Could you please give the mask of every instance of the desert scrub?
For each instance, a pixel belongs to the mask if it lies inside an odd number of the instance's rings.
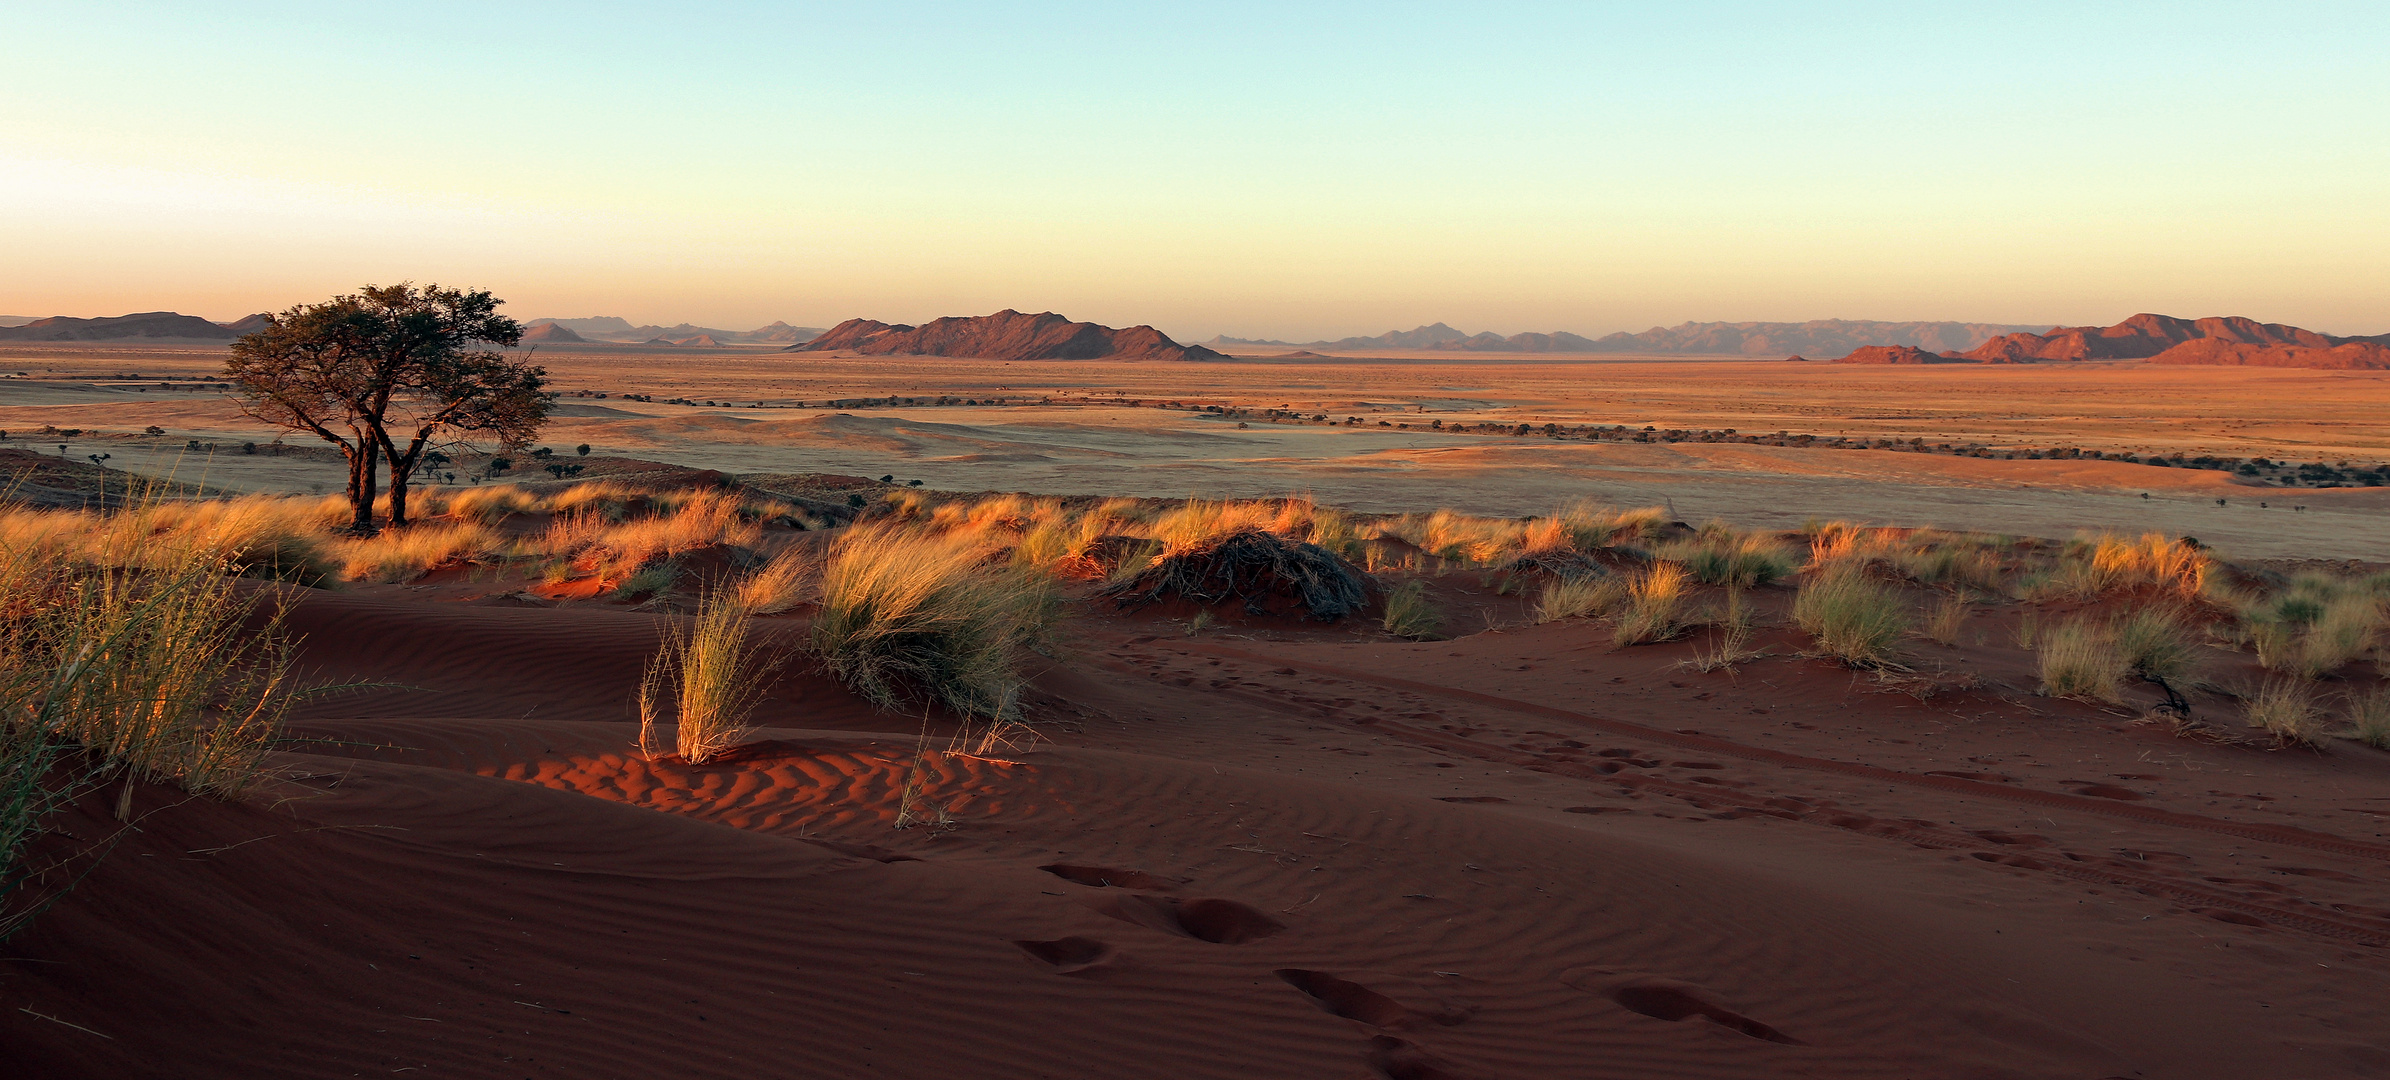
[[[1439,639],[1443,620],[1441,612],[1427,597],[1424,582],[1411,579],[1388,591],[1384,596],[1381,626],[1390,634],[1419,641]]]
[[[649,663],[639,688],[640,750],[652,757],[656,752],[655,729],[669,708],[676,725],[675,750],[689,764],[703,764],[736,745],[754,730],[748,723],[770,677],[785,659],[750,639],[746,610],[731,592],[716,590],[705,595],[696,618],[685,627],[677,623],[667,625],[661,647]]]
[[[2378,686],[2368,691],[2348,691],[2344,697],[2344,718],[2348,726],[2345,735],[2378,749],[2390,750],[2390,686]]]
[[[1968,616],[1974,597],[1963,589],[1958,592],[1945,595],[1937,601],[1927,617],[1925,633],[1928,639],[1945,646],[1955,646]]]
[[[625,601],[654,596],[669,590],[679,577],[681,568],[673,560],[665,559],[638,568],[619,580],[609,594],[611,598]]]
[[[1865,668],[1894,666],[1897,644],[1909,629],[1910,621],[1906,603],[1896,590],[1870,577],[1854,563],[1829,563],[1825,569],[1813,570],[1796,595],[1792,610],[1795,623],[1813,638],[1820,650],[1848,665]]]
[[[799,547],[790,547],[781,551],[738,584],[738,600],[751,614],[774,614],[787,611],[804,602],[819,576],[819,561],[809,552]]]
[[[2321,746],[2325,736],[2321,715],[2317,707],[2313,685],[2304,679],[2278,677],[2269,679],[2245,700],[2245,715],[2248,724],[2272,734],[2280,745]]]
[[[1696,581],[1704,584],[1749,587],[1769,584],[1794,574],[1798,559],[1792,549],[1761,533],[1739,533],[1729,528],[1706,526],[1701,536],[1661,546],[1656,554],[1663,559],[1683,564]]]
[[[1017,713],[1025,656],[1048,645],[1060,609],[1051,578],[1031,571],[989,564],[986,549],[962,539],[922,536],[881,527],[860,526],[834,543],[823,573],[820,608],[812,623],[811,644],[833,676],[876,705],[893,709],[910,700],[936,701],[959,713],[1009,720]]]
[[[1660,562],[1633,576],[1627,587],[1624,607],[1618,616],[1613,635],[1614,645],[1622,647],[1672,639],[1684,631],[1682,616],[1683,606],[1691,587],[1691,574],[1680,564]]]
[[[2042,694],[2112,703],[2122,701],[2121,682],[2126,666],[2111,630],[2086,616],[2061,623],[2049,630],[2036,651]]]
[[[1570,618],[1606,616],[1619,607],[1628,598],[1628,583],[1618,576],[1557,578],[1546,582],[1540,591],[1535,610],[1536,621],[1540,624]]]
[[[2192,674],[2198,655],[2199,639],[2196,629],[2180,610],[2169,607],[2151,607],[2136,610],[2114,622],[2112,634],[2118,659],[2126,671],[2169,689]]]

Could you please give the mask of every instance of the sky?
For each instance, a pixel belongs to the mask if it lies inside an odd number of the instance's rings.
[[[732,328],[1043,309],[1114,325],[1150,323],[1186,341],[1229,334],[1306,341],[1445,321],[1465,330],[1611,332],[1691,321],[1844,318],[2104,325],[2143,310],[2188,316],[2239,314],[2345,334],[2390,330],[2390,3],[1179,3],[58,3],[12,0],[0,13],[10,44],[0,82],[0,314],[91,316],[174,309],[224,320],[399,279],[492,289],[522,318],[605,315]]]

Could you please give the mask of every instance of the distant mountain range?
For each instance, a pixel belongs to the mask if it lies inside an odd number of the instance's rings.
[[[264,324],[265,315],[252,315],[232,323],[220,324],[199,317],[170,312],[146,312],[114,317],[92,318],[51,317],[26,320],[18,325],[0,327],[0,341],[65,342],[128,339],[133,338],[148,339],[230,341]]]
[[[525,341],[562,342],[596,342],[666,346],[702,347],[736,345],[788,345],[809,341],[825,332],[821,328],[794,327],[781,320],[751,331],[735,331],[683,323],[675,326],[634,325],[621,317],[545,318],[528,321]]]
[[[1688,322],[1675,327],[1656,327],[1641,333],[1614,333],[1597,339],[1563,331],[1502,336],[1490,333],[1468,334],[1441,322],[1375,336],[1302,343],[1221,337],[1205,344],[1220,347],[1260,345],[1335,350],[1399,349],[1477,352],[1780,355],[1812,353],[1841,354],[1865,346],[1909,346],[1935,351],[1970,349],[1997,335],[2043,329],[2041,325],[1984,324],[1956,322],[1891,322],[1860,320],[1817,320],[1806,322]]]
[[[2057,327],[2045,333],[2013,333],[1999,336],[1953,358],[1988,363],[2138,359],[2160,364],[2252,366],[2390,370],[2390,334],[2367,337],[2338,337],[2283,324],[2263,323],[2239,316],[2192,319],[2143,312],[2110,327]]]
[[[918,327],[852,318],[811,340],[786,350],[798,352],[846,351],[864,355],[920,355],[1005,360],[1222,360],[1222,355],[1206,347],[1181,345],[1149,325],[1119,329],[1070,320],[1055,313],[1026,314],[1008,309],[987,316],[938,318]]]

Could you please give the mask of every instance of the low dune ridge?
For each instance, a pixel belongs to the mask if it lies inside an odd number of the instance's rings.
[[[1051,312],[1030,315],[1008,309],[986,316],[940,318],[917,327],[858,318],[847,321],[816,338],[790,348],[797,352],[848,352],[866,355],[920,355],[998,360],[1222,360],[1222,355],[1202,346],[1181,345],[1150,325],[1119,329],[1073,320]]]

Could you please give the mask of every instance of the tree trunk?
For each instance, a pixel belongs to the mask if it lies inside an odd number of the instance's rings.
[[[411,468],[403,468],[397,460],[391,463],[389,524],[394,528],[407,526],[407,495]]]
[[[369,442],[357,450],[349,453],[350,474],[348,495],[352,505],[352,521],[348,531],[368,537],[377,531],[374,521],[374,503],[377,498],[379,455]]]

